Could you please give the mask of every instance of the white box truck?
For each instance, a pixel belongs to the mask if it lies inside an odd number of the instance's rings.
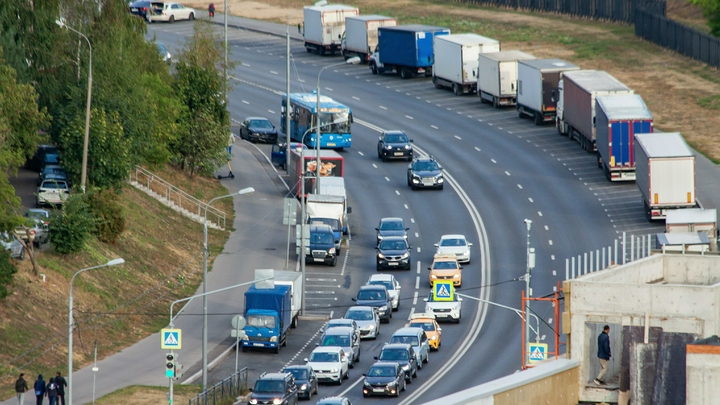
[[[322,223],[331,226],[336,240],[336,249],[339,254],[342,234],[347,232],[347,215],[353,211],[348,205],[345,197],[334,195],[308,194],[306,200],[306,211],[307,217],[306,222],[312,224]]]
[[[291,309],[292,315],[291,328],[296,328],[298,323],[298,318],[301,312],[302,302],[303,281],[301,272],[282,270],[273,270],[274,278],[274,285],[286,285],[290,286],[291,298]]]
[[[345,21],[346,17],[359,15],[359,10],[355,7],[337,4],[329,4],[324,6],[308,6],[304,7],[304,24],[300,32],[304,38],[304,44],[307,51],[310,52],[314,51],[321,55],[329,54],[334,55],[336,51],[340,51],[342,35],[345,31]]]
[[[318,193],[322,195],[340,196],[347,200],[347,196],[345,186],[345,182],[343,177],[328,177],[321,180],[320,185],[320,189]]]
[[[397,26],[397,21],[395,18],[377,15],[346,16],[345,24],[346,28],[342,38],[341,44],[342,54],[346,60],[354,56],[360,57],[362,63],[367,63],[378,44],[378,27]]]
[[[478,57],[478,68],[477,91],[480,98],[481,102],[491,102],[496,109],[500,106],[511,106],[516,104],[518,71],[518,61],[523,60],[535,60],[535,56],[515,50],[490,53],[480,53]]]
[[[717,251],[718,228],[717,227],[717,209],[689,208],[691,209],[669,210],[666,214],[666,233],[680,233],[703,232],[707,235],[711,246],[711,250]]]
[[[676,209],[693,208],[697,207],[696,197],[695,168],[695,157],[683,139],[680,133],[653,133],[649,134],[635,134],[634,148],[636,168],[636,183],[642,194],[646,216],[650,221],[665,218],[668,210]]]
[[[523,60],[518,62],[517,110],[520,117],[527,116],[533,118],[536,125],[541,125],[545,122],[554,122],[556,113],[556,100],[561,73],[565,71],[580,70],[578,66],[559,59],[542,59],[538,60]]]
[[[474,34],[451,34],[443,36],[434,37],[434,47],[433,82],[437,88],[447,87],[452,89],[455,95],[473,93],[477,91],[477,77],[478,57],[479,53],[500,52],[500,44],[497,40]]]

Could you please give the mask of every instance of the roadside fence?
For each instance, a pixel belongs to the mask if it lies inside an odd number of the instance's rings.
[[[615,239],[614,246],[603,247],[594,251],[586,252],[575,257],[566,258],[565,279],[573,279],[579,276],[605,269],[614,265],[625,264],[651,255],[653,245],[656,241],[656,235],[649,234],[640,236],[628,235],[624,231],[621,240]]]
[[[217,405],[228,399],[234,399],[241,395],[243,391],[247,390],[248,386],[248,368],[244,367],[236,373],[231,375],[222,381],[214,385],[207,390],[196,397],[189,400],[189,405]]]

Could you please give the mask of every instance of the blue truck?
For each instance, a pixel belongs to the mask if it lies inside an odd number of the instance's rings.
[[[245,336],[241,341],[242,352],[246,352],[248,348],[270,349],[277,354],[281,346],[286,346],[288,331],[292,324],[291,285],[276,284],[273,289],[258,289],[254,284],[245,292],[245,309],[244,316],[247,324],[243,329]]]
[[[389,72],[397,72],[404,79],[408,79],[417,75],[431,76],[434,59],[433,41],[435,36],[451,34],[449,28],[413,24],[390,27],[378,27],[378,45],[370,58],[369,65],[373,74]]]

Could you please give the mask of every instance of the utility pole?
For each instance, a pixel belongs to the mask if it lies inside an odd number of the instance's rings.
[[[530,233],[532,222],[530,219],[524,219],[527,229],[527,238],[526,261],[526,273],[525,278],[526,284],[525,299],[525,313],[530,314],[529,300],[531,293],[531,286],[530,282],[531,276],[531,271],[535,266],[535,255],[534,248],[530,248]],[[530,325],[525,318],[525,353],[523,354],[526,360],[527,365],[529,362],[529,354],[530,330]],[[538,329],[537,333],[539,333]]]

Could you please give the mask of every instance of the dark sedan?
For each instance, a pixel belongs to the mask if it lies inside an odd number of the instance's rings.
[[[402,218],[394,217],[390,217],[386,218],[382,218],[379,223],[378,227],[374,229],[377,231],[376,238],[376,243],[379,244],[384,238],[394,236],[398,236],[402,237],[407,238],[407,231],[410,229],[405,227],[404,222]]]
[[[278,133],[275,127],[267,118],[259,117],[248,117],[241,123],[239,134],[242,139],[245,139],[251,142],[256,142],[277,143]]]
[[[136,15],[147,21],[147,13],[150,8],[151,2],[149,1],[137,1],[129,5],[129,10],[131,14]]]
[[[295,365],[286,367],[281,371],[284,373],[290,373],[293,375],[298,391],[298,397],[304,398],[309,400],[313,394],[318,394],[318,380],[312,368],[307,365]]]
[[[378,157],[383,161],[390,159],[403,159],[411,161],[413,157],[413,149],[410,144],[414,140],[409,139],[403,131],[397,130],[392,130],[390,131],[384,131],[382,135],[379,138],[377,149]]]
[[[383,269],[394,269],[401,268],[407,270],[411,270],[411,256],[410,251],[411,247],[407,242],[406,238],[397,236],[383,238],[377,247],[376,268],[379,271]]]
[[[407,174],[407,184],[414,190],[418,188],[434,188],[442,190],[444,185],[444,178],[442,172],[442,168],[433,157],[423,157],[419,158],[415,158],[408,167]]]
[[[365,285],[360,287],[356,298],[351,298],[355,302],[357,306],[366,306],[374,308],[381,322],[388,323],[392,317],[392,306],[390,296],[385,286],[379,285]]]
[[[363,376],[365,377],[362,390],[365,398],[373,395],[390,396],[399,396],[401,391],[406,389],[405,373],[398,363],[390,362],[376,362]]]

